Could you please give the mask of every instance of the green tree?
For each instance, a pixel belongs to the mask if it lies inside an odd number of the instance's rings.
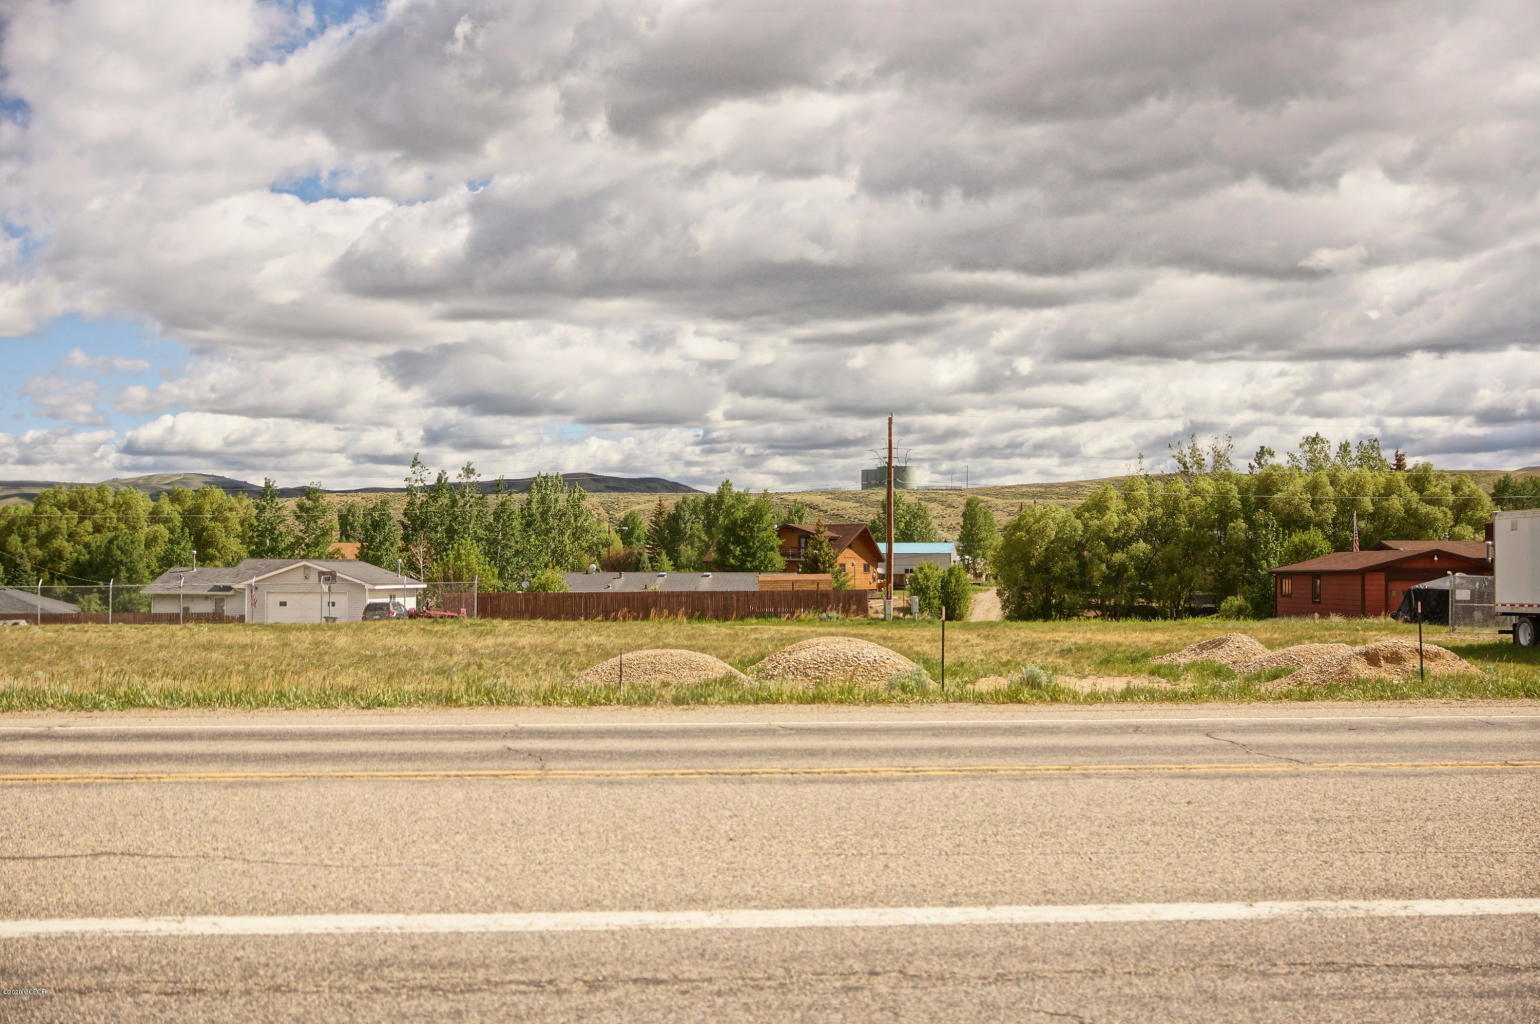
[[[1078,555],[1083,533],[1079,520],[1068,510],[1047,504],[1028,506],[1005,528],[996,558],[997,587],[1006,616],[1015,619],[1056,619],[1078,615],[1087,603]]]
[[[721,571],[755,572],[777,572],[785,570],[785,561],[781,556],[774,509],[767,495],[752,499],[740,494],[735,499],[718,510],[717,527],[713,548],[712,564]]]
[[[925,543],[938,541],[938,535],[928,510],[924,503],[918,499],[906,498],[902,491],[894,491],[894,539],[896,543]],[[886,516],[884,508],[867,524],[880,545],[886,541]]]
[[[451,581],[468,585],[474,582],[480,591],[493,591],[501,589],[496,567],[487,559],[480,546],[467,537],[457,541],[442,554],[431,570],[432,578],[439,581]]]
[[[386,569],[397,569],[401,559],[401,534],[389,501],[385,496],[381,495],[364,509],[359,518],[359,527],[355,538],[360,545],[358,553],[359,560]],[[360,502],[356,507],[363,507]]]
[[[521,559],[519,534],[520,524],[519,506],[512,495],[500,489],[492,504],[483,536],[483,548],[497,570],[497,575],[505,587],[509,587],[520,573]]]
[[[634,508],[627,511],[620,521],[617,532],[623,546],[631,548],[642,548],[647,542],[648,526],[640,510]]]
[[[942,606],[942,570],[932,562],[922,562],[907,574],[906,584],[909,597],[918,601],[921,614],[928,616],[939,616]]]
[[[802,553],[800,572],[810,574],[831,574],[839,567],[837,554],[833,548],[830,536],[824,523],[820,520],[816,525],[814,533],[809,539]]]
[[[603,549],[606,533],[602,521],[588,509],[584,490],[554,474],[538,474],[532,482],[519,514],[518,532],[520,549],[516,564],[524,577],[546,567],[564,571],[580,571],[599,557]]]
[[[971,496],[965,500],[962,512],[962,522],[957,544],[957,551],[974,571],[981,571],[989,563],[1000,543],[1000,534],[993,515],[983,501]]]
[[[942,574],[939,589],[939,596],[947,619],[953,621],[966,621],[972,600],[972,586],[969,573],[964,565],[958,563],[951,566]]]
[[[534,574],[525,589],[529,592],[545,592],[556,593],[567,592],[569,588],[561,571],[553,567],[547,567]]]
[[[697,571],[703,568],[711,542],[705,527],[705,498],[686,496],[679,499],[665,514],[657,546],[658,558],[667,560],[672,567],[680,571]]]
[[[274,482],[271,478],[264,478],[263,487],[255,502],[249,525],[246,546],[250,557],[264,559],[295,557],[295,538]]]
[[[179,519],[168,531],[168,538],[155,559],[157,575],[173,567],[191,567],[196,559],[191,535]]]
[[[367,506],[361,501],[342,501],[337,509],[337,538],[339,542],[361,543],[366,530]]]
[[[296,527],[292,558],[326,559],[336,539],[337,518],[324,492],[318,483],[310,482],[304,489],[301,496],[296,502],[293,513]]]
[[[1312,528],[1291,534],[1284,542],[1280,550],[1281,564],[1293,564],[1324,556],[1332,552],[1332,545],[1319,530]]]
[[[1492,500],[1497,510],[1520,510],[1540,507],[1540,475],[1521,478],[1510,474],[1505,474],[1494,483],[1492,491]]]

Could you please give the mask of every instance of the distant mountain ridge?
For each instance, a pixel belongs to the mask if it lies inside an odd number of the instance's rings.
[[[153,497],[175,488],[195,489],[212,485],[228,494],[245,494],[254,496],[262,491],[260,485],[216,474],[194,473],[165,473],[100,481],[111,486],[135,489]],[[590,493],[647,493],[670,494],[701,493],[698,489],[659,477],[630,478],[589,473],[560,474],[564,480]],[[0,481],[0,503],[31,502],[45,489],[61,486],[96,486],[92,483],[53,481]],[[405,493],[405,487],[381,487],[377,486],[339,490],[324,489],[325,493],[341,495]],[[501,481],[504,488],[509,493],[527,493],[534,477]],[[284,487],[277,490],[281,497],[294,498],[303,494],[304,487]],[[487,494],[496,493],[499,481],[482,480],[480,490]]]

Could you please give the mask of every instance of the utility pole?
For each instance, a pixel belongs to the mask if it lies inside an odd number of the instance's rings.
[[[887,420],[886,517],[886,534],[884,606],[884,620],[891,621],[893,617],[894,504],[893,420],[891,413]]]

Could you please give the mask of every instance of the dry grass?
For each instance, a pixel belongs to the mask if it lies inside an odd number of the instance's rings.
[[[0,710],[154,707],[323,707],[427,705],[808,702],[870,703],[937,699],[1101,702],[1111,700],[1392,699],[1399,697],[1540,698],[1540,650],[1515,648],[1506,638],[1460,643],[1433,630],[1428,637],[1472,662],[1481,674],[1405,681],[1368,680],[1314,687],[1281,686],[1210,663],[1154,665],[1150,659],[1241,626],[1201,619],[1174,623],[961,623],[948,625],[946,696],[893,693],[885,687],[844,682],[813,686],[757,680],[744,684],[719,680],[670,688],[572,684],[579,673],[626,650],[663,647],[703,651],[742,671],[793,642],[834,634],[861,637],[899,652],[939,679],[938,629],[934,623],[863,621],[639,622],[609,623],[472,621],[377,622],[332,626],[56,626],[13,628],[0,633]],[[1382,620],[1271,620],[1242,626],[1271,649],[1301,643],[1343,643],[1360,646],[1379,639],[1415,637],[1415,630]],[[1036,690],[969,694],[963,685],[989,675],[1011,676],[1026,663],[1042,664],[1066,682]],[[1141,676],[1151,683],[1111,692],[1080,692],[1069,680]]]

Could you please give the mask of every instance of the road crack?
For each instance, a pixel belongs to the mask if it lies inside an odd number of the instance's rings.
[[[515,755],[532,760],[537,769],[542,772],[547,772],[550,770],[545,760],[539,753],[529,750],[518,749],[510,745],[505,745],[504,750]]]
[[[1203,734],[1212,740],[1234,746],[1254,756],[1269,758],[1280,761],[1301,765],[1308,765],[1309,762],[1294,758],[1258,750],[1240,741],[1220,736],[1213,732],[1207,732]]]

